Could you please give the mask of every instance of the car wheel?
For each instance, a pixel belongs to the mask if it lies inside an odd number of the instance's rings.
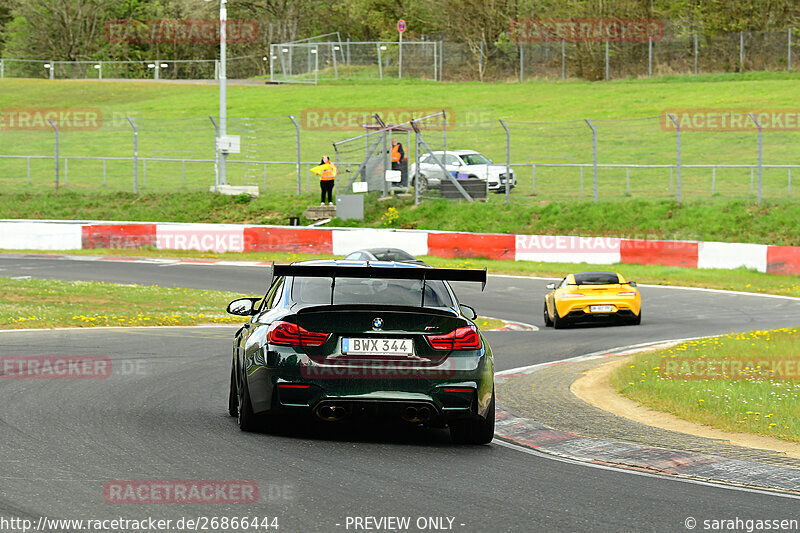
[[[634,317],[631,322],[631,324],[636,325],[641,325],[642,312],[641,308],[639,314]]]
[[[568,328],[569,324],[567,320],[559,316],[557,308],[554,303],[554,310],[553,327],[556,329],[563,329]]]
[[[550,319],[549,314],[547,308],[546,302],[545,301],[543,315],[544,319],[544,323],[546,327],[552,327],[554,322]]]
[[[419,188],[418,186],[419,193],[417,194],[421,195],[425,194],[428,190],[428,181],[426,176],[421,174],[419,177]],[[415,179],[414,184],[416,187],[416,181]]]
[[[264,429],[264,416],[256,415],[253,410],[248,388],[247,379],[242,379],[242,386],[239,392],[239,397],[237,413],[238,417],[237,419],[240,430],[248,432],[256,432]]]
[[[236,382],[235,368],[235,364],[232,362],[231,375],[229,389],[229,399],[228,412],[231,417],[238,417],[238,394]]]
[[[487,444],[491,442],[494,436],[495,424],[495,395],[493,390],[491,400],[485,418],[481,418],[462,420],[457,420],[450,423],[450,429],[451,439],[458,444]]]

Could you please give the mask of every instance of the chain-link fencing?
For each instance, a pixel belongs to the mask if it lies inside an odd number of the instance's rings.
[[[412,192],[421,200],[464,197],[457,185],[468,188],[470,198],[497,200],[504,196],[509,183],[508,201],[527,202],[561,199],[688,198],[717,196],[752,199],[789,197],[800,166],[800,111],[714,112],[701,110],[679,110],[659,116],[628,119],[591,119],[543,122],[500,120],[457,121],[441,111],[399,124],[385,124],[380,115],[363,114],[348,138],[341,141],[344,132],[306,127],[293,117],[228,118],[227,134],[240,136],[239,152],[226,155],[226,184],[258,186],[264,194],[297,194],[316,190],[316,178],[308,170],[329,154],[339,167],[338,190],[351,193],[353,181],[367,181],[369,190],[385,195],[392,192]],[[39,191],[57,186],[78,190],[102,189],[131,191],[206,190],[220,182],[220,154],[216,152],[217,119],[213,117],[170,119],[131,117],[121,112],[96,121],[86,117],[60,123],[59,132],[43,117],[4,116],[6,126],[0,129],[0,184],[4,191]],[[391,164],[392,139],[401,143],[406,158]],[[388,181],[386,171],[396,168],[400,176]]]

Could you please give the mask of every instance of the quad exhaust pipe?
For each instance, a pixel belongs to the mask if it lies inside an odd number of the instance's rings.
[[[321,419],[328,422],[334,422],[342,420],[348,416],[348,410],[344,407],[340,405],[336,405],[335,403],[324,403],[315,409],[316,416]]]
[[[418,407],[413,406],[409,406],[404,409],[402,416],[402,419],[409,422],[416,423],[420,423],[428,421],[431,417],[431,413],[430,409],[426,406]]]

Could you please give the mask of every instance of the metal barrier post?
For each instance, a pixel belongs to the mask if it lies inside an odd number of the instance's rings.
[[[509,197],[511,177],[510,168],[510,133],[508,127],[503,119],[498,119],[504,129],[506,134],[506,169],[505,192],[505,203],[508,204],[509,202]],[[487,187],[488,185],[488,178],[487,180]]]
[[[419,181],[420,177],[419,166],[419,151],[420,146],[419,137],[419,131],[415,128],[415,169],[414,173],[415,205],[419,205]]]
[[[565,80],[566,73],[565,52],[565,40],[562,39],[561,53],[562,59],[562,80]]]
[[[596,129],[590,119],[585,119],[587,124],[588,124],[592,131],[593,159],[593,201],[597,203],[598,197],[598,170],[597,137],[597,133]]]
[[[668,114],[668,116],[672,121],[676,128],[676,157],[677,179],[677,202],[681,203],[682,190],[681,173],[682,169],[681,160],[681,137],[680,126],[673,114]]]
[[[48,118],[47,120],[53,128],[55,132],[55,153],[54,157],[55,163],[55,189],[56,193],[58,192],[59,182],[59,131],[58,127],[53,120]]]
[[[65,156],[65,162],[64,160],[65,165],[64,180],[64,185],[66,186],[68,182],[68,157]]]
[[[757,163],[758,167],[758,174],[757,197],[757,203],[760,204],[762,196],[762,181],[763,159],[763,129],[761,124],[753,113],[747,113],[756,125],[758,129],[758,159]]]
[[[605,81],[609,80],[609,44],[607,40],[605,42]]]
[[[792,167],[788,167],[788,197],[791,197],[792,174]]]
[[[697,34],[694,34],[694,74],[697,75],[698,73],[698,38]]]
[[[787,71],[792,71],[792,36],[793,28],[790,27],[788,30],[788,38],[787,61]]]
[[[652,77],[652,61],[653,45],[652,36],[648,36],[648,77]]]
[[[213,125],[215,129],[214,159],[215,179],[215,190],[217,189],[220,183],[219,180],[219,173],[220,169],[219,160],[219,152],[218,148],[219,144],[219,126],[212,116],[208,116]]]
[[[520,43],[519,47],[520,69],[520,83],[524,82],[524,47],[523,43]]]
[[[715,193],[716,177],[716,167],[713,167],[712,172],[712,193],[711,191],[712,197]]]
[[[128,121],[131,125],[133,129],[134,140],[133,163],[133,172],[134,176],[133,189],[134,194],[138,194],[138,130],[134,122],[130,117],[126,117]]]
[[[299,125],[294,117],[291,114],[289,117],[295,127],[296,139],[296,163],[297,185],[297,196],[301,196],[301,163],[300,140],[300,129]]]

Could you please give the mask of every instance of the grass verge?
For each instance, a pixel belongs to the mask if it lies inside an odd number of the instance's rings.
[[[626,278],[640,283],[669,286],[682,286],[800,297],[800,275],[772,275],[742,268],[734,270],[710,269],[699,269],[653,265],[616,264],[612,265],[557,263],[545,263],[475,258],[444,258],[428,256],[420,256],[426,263],[435,267],[462,268],[486,268],[490,274],[497,274],[560,278],[571,272],[597,270],[615,270]],[[177,250],[158,250],[151,248],[135,249],[101,249],[54,251],[45,252],[34,250],[0,250],[9,253],[59,254],[97,256],[117,256],[209,260],[234,260],[285,263],[306,260],[333,258],[333,255],[318,255],[286,252],[276,253],[251,252],[239,253],[220,253]]]
[[[124,285],[94,282],[20,279],[0,278],[0,329],[13,329],[108,326],[177,326],[215,323],[228,324],[242,323],[242,318],[224,314],[227,303],[239,296],[237,293],[137,285]]]
[[[0,278],[0,329],[21,329],[67,327],[118,326],[185,326],[205,324],[240,324],[245,320],[241,317],[224,314],[227,303],[241,295],[234,292],[214,291],[139,285],[126,285],[96,282],[20,279]],[[483,331],[503,327],[503,321],[495,318],[478,317],[476,321]]]
[[[727,431],[759,434],[796,442],[800,441],[800,373],[800,328],[784,328],[774,330],[739,333],[685,342],[667,349],[638,354],[630,363],[619,368],[610,378],[611,386],[624,396],[656,410],[670,413],[681,418]]]

